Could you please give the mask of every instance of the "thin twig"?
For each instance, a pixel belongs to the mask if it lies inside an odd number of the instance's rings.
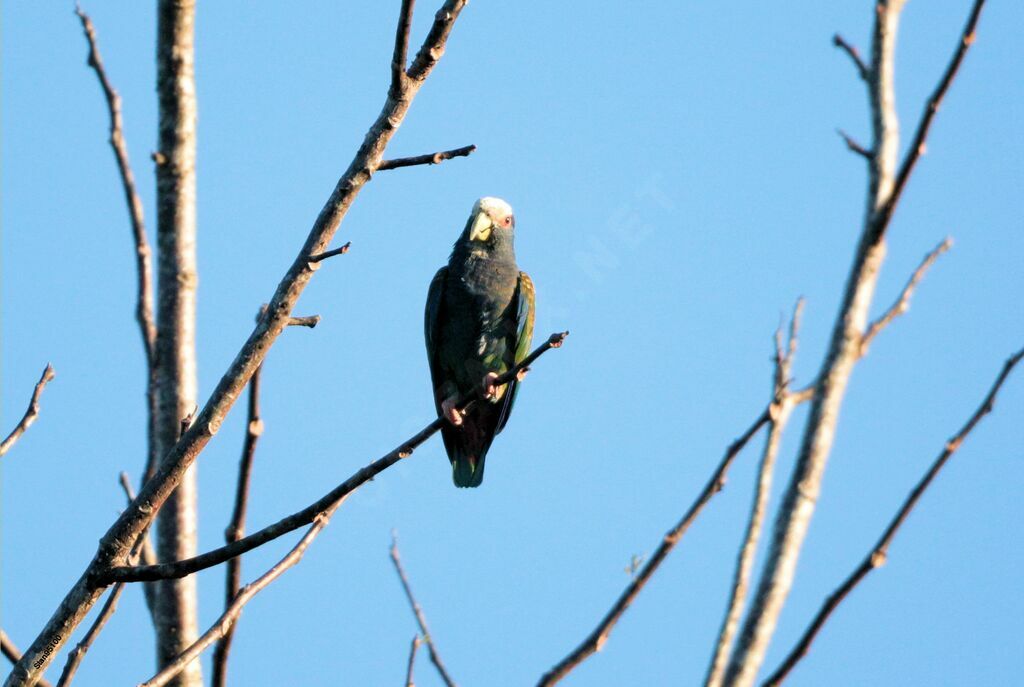
[[[410,456],[414,450],[438,431],[446,420],[439,417],[394,449],[356,472],[345,481],[312,504],[266,527],[235,542],[188,559],[151,566],[117,566],[96,572],[89,584],[98,588],[113,583],[180,578],[217,565],[249,551],[312,522],[318,514],[325,511],[341,498],[354,491],[399,461]],[[526,358],[495,380],[495,386],[499,387],[515,378],[519,371],[530,366],[549,349],[561,347],[568,331],[552,335]],[[482,385],[480,390],[464,395],[455,406],[463,411],[482,394]]]
[[[722,682],[735,636],[748,594],[755,558],[770,495],[775,463],[780,448],[782,436],[791,413],[796,406],[795,397],[789,390],[792,367],[798,344],[798,334],[804,302],[801,298],[796,304],[790,323],[787,345],[783,346],[781,324],[775,335],[775,363],[773,379],[773,399],[770,409],[769,429],[762,454],[753,501],[745,535],[739,551],[729,600],[705,683],[709,687],[718,687]]]
[[[956,49],[938,84],[928,100],[918,125],[912,142],[897,175],[893,189],[883,209],[883,214],[886,222],[891,218],[916,164],[925,151],[927,138],[935,116],[959,69],[968,50],[975,40],[977,25],[986,0],[975,0]]]
[[[244,534],[247,509],[251,480],[252,468],[256,445],[264,430],[264,424],[260,415],[259,397],[261,385],[262,365],[251,378],[249,388],[247,427],[239,467],[233,512],[228,526],[225,531],[225,540],[227,544],[237,542]],[[235,630],[234,623],[217,643],[214,652],[212,686],[223,687],[226,683],[226,668]],[[241,584],[241,557],[236,557],[227,561],[225,588],[225,608],[229,607],[238,594]]]
[[[312,315],[314,316],[291,317],[288,322],[288,326],[300,326],[310,328],[315,328],[322,318],[318,315]]]
[[[668,532],[655,552],[629,584],[597,626],[579,645],[541,678],[537,687],[548,687],[557,683],[591,655],[600,651],[616,624],[663,561],[676,545],[710,499],[724,488],[727,471],[742,449],[771,418],[770,408],[765,408],[744,433],[731,444],[706,485],[679,523]]]
[[[345,499],[347,495],[338,501],[328,510],[318,514],[314,519],[312,525],[297,544],[290,550],[288,554],[259,578],[242,589],[230,605],[214,624],[203,635],[163,669],[139,687],[161,687],[169,682],[180,673],[206,649],[230,630],[248,602],[287,570],[297,564],[310,544],[327,524],[334,511]]]
[[[156,332],[152,309],[153,302],[150,259],[151,253],[145,229],[142,200],[137,191],[124,136],[120,96],[108,78],[99,50],[96,32],[91,18],[77,5],[75,11],[81,22],[89,47],[88,65],[96,74],[107,103],[110,122],[109,142],[114,153],[120,175],[136,248],[137,288],[136,318],[138,322],[147,358],[151,363],[155,342]]]
[[[35,421],[40,411],[39,399],[43,390],[49,381],[56,377],[52,365],[47,365],[35,386],[27,410],[16,427],[12,431],[0,444],[0,456],[5,455],[24,433]]]
[[[139,555],[142,565],[153,565],[157,563],[156,555],[147,529],[141,540],[142,544],[139,550]],[[155,628],[156,600],[156,591],[155,584],[151,582],[144,582],[143,587],[144,597],[148,611]],[[122,471],[119,477],[119,481],[124,490],[129,506],[136,496],[130,478],[127,473]]]
[[[140,551],[140,559],[145,566],[156,562],[156,554],[148,537],[144,539],[143,545]],[[136,498],[128,473],[122,471],[119,476],[119,481],[124,491],[129,504]]]
[[[0,628],[0,652],[9,660],[13,663],[17,663],[22,658],[22,653],[4,631]],[[37,682],[38,687],[51,687],[50,683],[42,677]]]
[[[73,679],[79,666],[97,637],[116,610],[118,601],[124,589],[124,583],[119,583],[112,586],[109,596],[100,611],[97,617],[83,638],[68,655],[66,663],[56,687],[67,687]],[[149,544],[148,533],[142,532],[131,553],[131,560],[137,560],[143,553]],[[134,500],[134,496],[129,478],[126,473],[122,472],[120,478],[122,486],[125,490],[129,505]],[[150,590],[152,584],[146,583],[145,590]],[[147,593],[147,603],[151,600]]]
[[[865,148],[842,129],[837,129],[837,133],[844,141],[849,150],[863,157],[869,161],[872,157],[872,152]]]
[[[324,251],[334,238],[352,205],[368,182],[393,136],[405,118],[418,91],[443,55],[447,41],[468,0],[445,0],[435,17],[426,37],[408,71],[409,77],[402,98],[388,96],[353,157],[319,212],[294,260],[282,277],[269,303],[268,316],[255,326],[221,377],[186,435],[164,454],[152,477],[146,481],[132,505],[121,514],[100,539],[96,554],[61,600],[5,682],[5,687],[21,687],[34,684],[66,642],[69,635],[84,619],[103,591],[95,582],[109,568],[123,566],[138,535],[148,527],[155,515],[181,483],[197,458],[217,432],[247,383],[285,328],[295,306],[316,271],[309,258]]]
[[[860,344],[860,356],[866,355],[873,340],[880,332],[894,320],[908,311],[914,291],[928,270],[939,256],[951,248],[953,243],[952,238],[947,238],[930,251],[925,257],[909,279],[900,295],[893,305],[867,327]]]
[[[66,663],[56,687],[65,687],[70,684],[82,660],[96,638],[107,622],[116,610],[118,600],[124,588],[124,584],[117,584],[112,587],[109,595],[98,616],[83,638],[68,655]]]
[[[155,360],[156,330],[153,309],[154,300],[152,280],[151,251],[145,230],[143,204],[137,190],[124,135],[120,96],[107,76],[99,50],[96,32],[90,17],[76,4],[76,13],[80,20],[89,46],[88,64],[95,72],[107,103],[109,118],[109,142],[115,156],[130,221],[135,251],[137,288],[135,313],[141,336],[147,365],[148,447],[146,466],[143,476],[143,482],[155,471],[157,455],[155,440],[156,397]]]
[[[414,680],[414,667],[416,654],[421,642],[420,635],[415,635],[412,640],[407,665],[405,685],[407,687],[415,687]]]
[[[343,255],[347,253],[351,246],[351,242],[346,242],[344,245],[337,249],[326,251],[309,257],[309,263],[314,264],[331,257],[338,255]]]
[[[996,380],[981,404],[966,423],[946,444],[936,460],[910,493],[876,544],[861,563],[836,591],[827,598],[812,622],[778,669],[763,683],[763,687],[773,687],[782,683],[793,668],[807,653],[812,643],[829,617],[859,582],[873,570],[886,562],[889,548],[896,534],[931,483],[979,422],[993,410],[996,396],[1015,366],[1024,356],[1023,348],[1007,360]]]
[[[476,145],[470,145],[454,149],[416,156],[386,160],[382,160],[376,171],[382,171],[418,165],[434,165],[458,157],[466,157],[473,153],[476,149]]]
[[[864,81],[868,81],[870,72],[868,67],[864,62],[857,48],[845,40],[840,34],[836,33],[833,37],[833,45],[845,52],[853,62],[858,72],[859,77]]]
[[[405,87],[406,73],[405,73],[411,25],[413,17],[415,0],[402,0],[399,20],[397,26],[393,57],[391,67],[392,72],[391,93],[395,96],[401,94]]]
[[[444,683],[449,687],[455,687],[456,684],[445,667],[436,648],[433,636],[428,627],[424,613],[415,598],[400,559],[397,543],[397,535],[393,533],[390,556],[400,580],[402,587],[413,612],[423,638],[427,646],[431,661],[436,668]],[[409,679],[406,681],[411,683],[412,663],[411,655],[409,667]]]

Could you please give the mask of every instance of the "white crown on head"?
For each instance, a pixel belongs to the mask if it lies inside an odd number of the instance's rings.
[[[505,200],[495,197],[482,197],[475,203],[475,210],[481,210],[493,216],[501,217],[513,214],[511,206]]]

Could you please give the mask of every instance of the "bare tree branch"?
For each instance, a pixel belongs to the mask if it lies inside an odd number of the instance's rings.
[[[119,566],[96,571],[88,583],[94,586],[101,587],[117,582],[130,582],[183,577],[214,566],[245,553],[314,521],[315,517],[339,500],[399,461],[412,455],[414,451],[441,428],[445,420],[439,417],[387,454],[359,470],[338,486],[309,506],[237,541],[189,559],[150,566]],[[499,387],[515,378],[519,371],[530,366],[548,350],[560,347],[568,332],[553,334],[522,361],[495,380],[495,386]],[[477,399],[482,391],[482,385],[480,390],[462,397],[457,404],[458,410],[464,410]]]
[[[391,67],[392,71],[391,92],[396,96],[400,94],[405,87],[407,54],[409,45],[411,24],[413,17],[415,0],[402,0],[399,19],[396,34],[393,58]]]
[[[773,388],[773,399],[769,407],[769,429],[762,455],[751,511],[744,540],[739,551],[730,598],[705,683],[709,687],[717,687],[721,684],[729,659],[729,655],[747,597],[756,552],[771,491],[774,467],[785,428],[792,411],[797,405],[796,397],[789,390],[792,367],[798,343],[798,333],[804,301],[800,299],[797,303],[790,324],[787,345],[783,347],[781,326],[776,333],[775,362]]]
[[[840,49],[848,55],[857,69],[859,77],[866,82],[869,81],[870,74],[870,70],[861,57],[857,48],[845,40],[840,34],[836,33],[833,37],[833,45]]]
[[[358,483],[346,488],[347,482],[313,505],[325,504],[303,524],[313,524],[299,543],[287,556],[255,582],[240,590],[217,623],[164,669],[140,687],[159,687],[166,684],[193,662],[208,646],[226,635],[232,628],[246,603],[287,569],[297,563],[308,546],[326,524],[335,511],[351,494],[357,487],[395,462],[410,455],[415,448],[439,429],[443,420],[439,418],[410,441],[384,458],[358,472],[349,482],[360,476]],[[529,366],[546,351],[560,346],[569,332],[553,335],[525,359],[494,381],[496,387],[506,384],[516,378],[519,371]],[[463,409],[476,400],[482,392],[482,389],[460,399],[459,408]],[[250,539],[246,537],[216,551],[225,551]],[[276,535],[277,537],[302,525],[296,525]],[[373,473],[368,472],[379,464],[383,465]],[[279,527],[290,518],[286,518],[273,527]],[[166,564],[153,567],[165,568]],[[392,461],[384,464],[386,458]],[[432,661],[435,654],[431,651]]]
[[[897,174],[899,139],[894,87],[894,58],[897,28],[904,0],[881,0],[876,4],[868,87],[872,117],[873,142],[869,164],[869,187],[864,225],[831,337],[829,349],[814,386],[815,392],[794,470],[785,491],[758,588],[732,654],[724,682],[729,687],[750,687],[756,678],[792,584],[800,552],[814,512],[824,472],[832,448],[838,417],[854,365],[861,357],[861,344],[885,251],[885,238],[895,204],[911,168],[906,162]],[[960,58],[955,58],[946,75],[951,79]],[[936,91],[941,99],[949,82]]]
[[[387,160],[383,160],[377,168],[377,171],[388,170],[418,165],[433,165],[458,157],[466,157],[473,153],[476,149],[476,145],[470,145],[464,147],[417,156]]]
[[[865,148],[842,129],[837,129],[837,133],[844,141],[848,149],[853,152],[870,161],[872,157],[872,152]]]
[[[40,411],[39,399],[45,386],[55,377],[55,372],[51,364],[47,364],[39,380],[35,385],[27,410],[17,425],[0,445],[0,457],[6,454],[9,450],[35,421]]]
[[[287,324],[293,308],[315,271],[310,258],[324,251],[335,235],[348,210],[382,158],[384,150],[405,116],[415,95],[443,53],[446,41],[467,0],[446,0],[436,16],[426,39],[409,70],[410,79],[401,98],[389,96],[348,167],[325,204],[294,261],[282,279],[269,303],[268,316],[256,325],[215,388],[190,429],[165,456],[152,478],[146,481],[135,501],[111,526],[101,539],[96,555],[66,595],[5,682],[5,687],[18,687],[35,684],[70,633],[83,619],[103,590],[94,584],[99,573],[113,566],[123,565],[134,542],[184,477],[187,471],[215,433],[252,375]]]
[[[405,687],[415,687],[414,680],[414,667],[416,654],[421,642],[419,635],[415,635],[411,643],[410,651],[407,666],[405,685]]]
[[[729,446],[710,479],[681,520],[665,535],[656,551],[633,579],[594,630],[571,652],[542,677],[538,683],[538,687],[548,687],[560,681],[581,663],[594,653],[600,651],[616,624],[666,557],[678,543],[689,527],[712,497],[724,488],[727,471],[742,449],[762,427],[771,421],[771,410],[769,405],[757,418],[746,431]],[[807,400],[809,394],[799,394],[800,400]]]
[[[154,320],[151,257],[152,253],[146,234],[142,201],[137,191],[124,136],[120,96],[108,78],[98,46],[98,40],[94,26],[88,15],[76,4],[76,13],[80,20],[89,46],[88,64],[95,72],[106,100],[109,116],[109,142],[114,153],[129,215],[135,249],[137,288],[135,313],[142,340],[147,368],[147,459],[142,481],[149,478],[155,469],[158,455],[155,442],[156,426],[156,389],[155,366],[156,326]]]
[[[137,290],[136,316],[148,362],[152,362],[153,351],[156,335],[152,306],[153,300],[150,259],[151,253],[145,229],[142,201],[137,191],[124,136],[120,96],[108,78],[99,49],[97,35],[91,19],[80,7],[76,6],[76,13],[80,20],[89,46],[88,64],[96,74],[107,103],[110,122],[109,142],[114,153],[120,175],[136,248]]]
[[[254,582],[246,586],[239,592],[230,605],[209,630],[187,648],[161,671],[139,687],[161,687],[166,685],[184,670],[208,647],[227,633],[237,620],[246,604],[287,570],[297,564],[310,544],[327,524],[334,511],[347,498],[347,494],[328,510],[318,514],[314,519],[313,523],[295,547],[282,559]]]
[[[406,574],[401,563],[397,542],[397,534],[393,533],[390,557],[398,575],[405,594],[413,612],[423,639],[427,645],[431,661],[436,668],[440,676],[447,687],[456,687],[456,684],[446,669],[436,648],[433,636],[428,627],[424,613],[415,598]],[[413,654],[411,655],[407,682],[411,684]],[[414,638],[413,655],[415,651],[416,642]]]
[[[158,563],[148,531],[141,537],[142,545],[140,549],[140,559],[143,565],[153,565]],[[147,608],[154,623],[156,610],[155,586],[148,582],[143,584],[144,597],[146,602]],[[119,477],[120,483],[124,491],[129,505],[134,500],[136,496],[127,472],[121,472]]]
[[[763,687],[774,687],[782,683],[795,666],[808,652],[811,645],[825,623],[838,606],[860,582],[873,570],[886,562],[889,548],[896,534],[931,483],[981,420],[993,410],[997,394],[1017,363],[1024,357],[1023,348],[1005,362],[1000,373],[981,404],[965,424],[946,444],[936,460],[910,493],[876,544],[861,563],[836,591],[828,597],[806,631],[776,671],[763,683]]]
[[[325,259],[338,255],[343,255],[348,253],[351,246],[351,242],[346,242],[344,245],[337,249],[326,251],[309,257],[309,263],[314,265]]]
[[[951,238],[947,238],[928,253],[911,276],[896,302],[882,315],[868,326],[861,340],[860,349],[860,356],[866,355],[873,340],[878,334],[896,318],[907,312],[915,289],[928,270],[941,254],[950,249],[953,243]]]
[[[894,184],[898,141],[898,126],[895,109],[893,82],[893,60],[899,16],[904,0],[881,0],[876,7],[868,85],[871,106],[873,139],[869,164],[869,188],[864,226],[832,334],[829,349],[817,378],[812,404],[793,472],[783,497],[758,587],[730,658],[723,683],[729,687],[749,687],[756,678],[785,600],[792,585],[796,564],[816,503],[825,466],[831,450],[836,424],[852,369],[859,357],[859,344],[885,252],[884,227],[879,227],[879,213]]]
[[[22,653],[14,644],[4,630],[0,629],[0,652],[9,660],[13,663],[17,663],[22,658]],[[50,683],[43,678],[40,678],[37,683],[41,687],[51,687]]]
[[[310,328],[315,328],[322,318],[318,315],[312,315],[314,316],[292,317],[289,319],[288,326],[300,326]]]
[[[198,401],[196,345],[196,320],[198,276],[197,255],[196,161],[197,157],[197,94],[195,80],[195,24],[196,0],[157,0],[156,87],[159,113],[158,140],[162,163],[155,165],[157,198],[157,328],[155,364],[156,384],[156,448],[160,461],[170,460],[170,450],[179,442],[179,421]],[[155,622],[157,639],[157,666],[165,666],[199,637],[198,592],[195,579],[162,581],[157,585]],[[198,480],[195,468],[186,469],[160,509],[154,526],[158,559],[175,560],[195,555],[198,546],[197,523]],[[174,687],[203,687],[200,663],[190,664],[174,681]]]
[[[112,587],[109,595],[98,616],[83,638],[69,654],[66,663],[56,687],[65,687],[70,684],[82,660],[96,638],[116,609],[118,600],[124,588],[124,584],[117,584]]]
[[[78,668],[94,641],[116,610],[118,601],[124,587],[124,583],[114,584],[105,603],[84,637],[68,655],[66,663],[56,687],[66,687],[71,683]],[[136,560],[146,551],[149,544],[147,532],[142,532],[131,554],[131,559]],[[134,500],[130,481],[126,473],[121,472],[121,483],[126,492],[129,504]],[[144,587],[149,591],[149,583]],[[147,603],[149,598],[147,590]]]
[[[422,83],[439,60],[443,56],[448,38],[459,14],[466,5],[466,1],[447,0],[441,8],[437,11],[429,32],[407,72],[408,76],[412,81]],[[409,83],[406,89],[411,90],[416,87]]]
[[[262,365],[250,379],[249,390],[247,428],[239,467],[234,507],[230,522],[225,531],[225,540],[227,544],[237,542],[244,534],[252,468],[256,445],[264,430],[264,424],[260,415],[259,397],[261,385]],[[224,633],[214,649],[212,687],[224,687],[226,683],[226,669],[235,629],[234,623]],[[227,561],[226,578],[225,605],[228,609],[239,592],[241,584],[241,557],[235,557]]]
[[[937,86],[928,100],[916,130],[914,138],[898,173],[893,189],[886,202],[883,215],[886,223],[892,216],[917,162],[925,152],[927,138],[935,116],[944,98],[957,74],[969,48],[975,41],[978,22],[986,0],[974,0],[972,8],[955,51]]]

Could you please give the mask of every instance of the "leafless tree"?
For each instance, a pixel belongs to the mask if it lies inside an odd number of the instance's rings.
[[[474,145],[404,158],[384,159],[386,147],[442,54],[466,0],[445,0],[419,49],[410,61],[409,47],[414,1],[401,0],[385,104],[325,203],[294,260],[256,319],[254,328],[206,402],[198,405],[196,374],[196,109],[194,75],[194,0],[158,0],[157,85],[160,106],[159,149],[153,156],[157,175],[156,289],[143,213],[124,139],[120,97],[106,74],[91,19],[78,8],[89,51],[89,63],[99,81],[110,117],[110,140],[125,196],[136,254],[137,286],[136,314],[147,364],[148,446],[139,493],[122,474],[128,505],[102,537],[96,554],[24,654],[1,632],[3,653],[15,664],[6,686],[46,684],[45,669],[105,593],[106,602],[69,657],[58,684],[67,685],[114,611],[125,584],[143,583],[156,634],[157,672],[143,685],[201,686],[199,655],[215,644],[212,684],[225,685],[233,633],[245,605],[297,563],[343,503],[365,483],[408,456],[442,427],[443,418],[433,418],[424,428],[311,503],[254,532],[245,534],[249,487],[257,441],[264,430],[259,401],[260,375],[268,350],[289,326],[315,327],[320,317],[292,315],[304,288],[327,259],[348,252],[350,244],[329,248],[351,205],[376,172],[437,163],[472,154]],[[798,302],[787,329],[776,332],[771,392],[763,410],[729,447],[704,487],[591,632],[538,681],[553,686],[606,644],[616,624],[726,481],[728,470],[762,429],[767,430],[750,511],[737,556],[727,607],[712,652],[706,685],[751,686],[762,670],[766,651],[792,584],[799,556],[814,511],[850,376],[877,336],[909,308],[911,297],[932,264],[953,245],[947,238],[925,257],[888,310],[868,321],[894,212],[925,147],[932,122],[975,36],[984,0],[975,0],[956,49],[919,119],[908,152],[900,160],[894,86],[894,56],[898,23],[904,0],[878,0],[869,60],[864,60],[854,46],[838,35],[833,39],[866,85],[872,118],[872,141],[867,147],[840,131],[847,148],[867,162],[868,184],[865,215],[826,355],[814,380],[798,389],[792,379],[803,301]],[[248,385],[248,419],[231,515],[223,546],[197,554],[195,472],[197,459]],[[1023,349],[1009,357],[979,407],[947,443],[863,561],[824,603],[798,644],[764,684],[779,685],[809,649],[832,612],[871,571],[882,564],[896,534],[937,474],[992,407],[999,391],[1024,355]],[[783,435],[795,408],[806,401],[810,406],[792,476],[775,515],[774,533],[756,584],[754,558],[768,515],[768,497]],[[422,643],[444,684],[453,685],[394,543],[390,555],[417,625],[405,672],[405,684],[412,686],[415,656]],[[212,626],[200,634],[194,573],[226,562],[224,611]],[[286,555],[250,583],[242,585],[242,555],[301,527],[306,532]],[[54,371],[47,365],[21,421],[0,447],[5,454],[39,415],[39,397]],[[521,362],[494,382],[507,384],[550,350],[561,346],[569,332],[554,333]],[[458,399],[462,409],[479,401],[480,391]],[[148,537],[155,521],[156,546]]]

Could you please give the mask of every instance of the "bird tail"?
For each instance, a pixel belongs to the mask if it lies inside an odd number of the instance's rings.
[[[459,428],[447,427],[442,428],[442,436],[452,467],[452,477],[456,487],[477,487],[482,484],[485,458],[494,435],[490,432],[482,431],[468,422]]]
[[[452,463],[452,475],[455,486],[460,487],[479,487],[482,483],[484,468],[484,461],[472,455],[460,456]]]

